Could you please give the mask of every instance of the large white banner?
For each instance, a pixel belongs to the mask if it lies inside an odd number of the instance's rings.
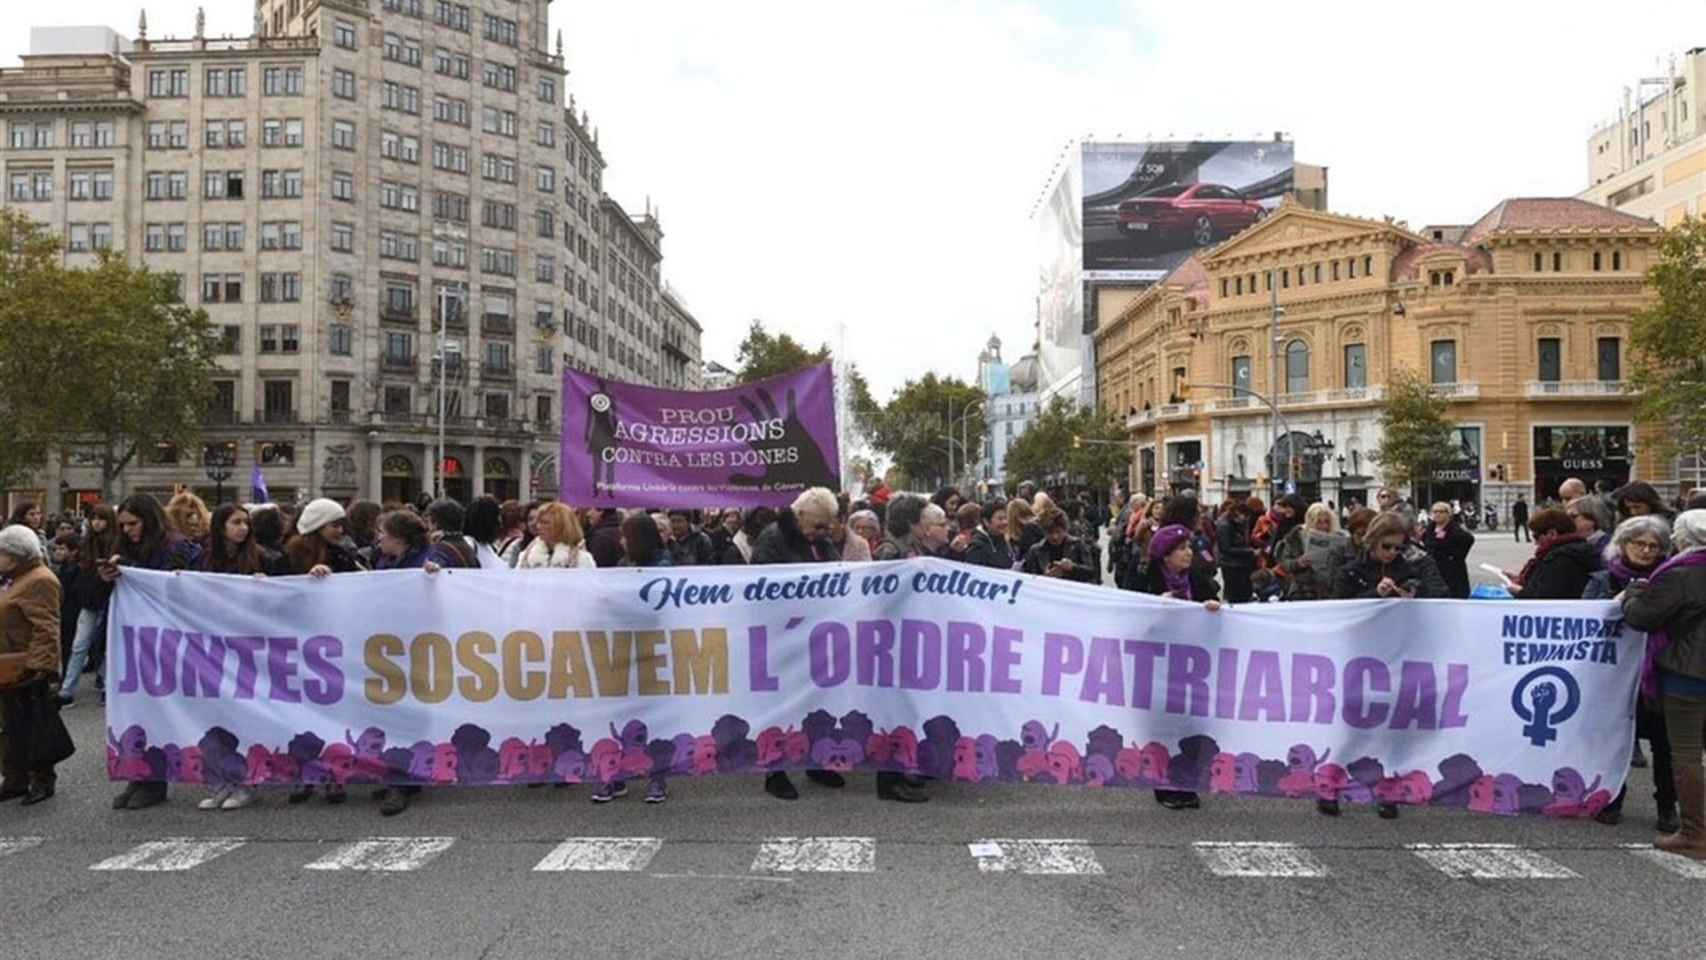
[[[788,769],[899,770],[974,782],[1026,781],[1458,805],[1495,813],[1591,814],[1617,794],[1628,766],[1643,636],[1625,629],[1614,603],[1367,600],[1235,607],[1210,612],[1198,605],[930,560],[878,564],[586,571],[412,571],[266,579],[125,570],[109,616],[109,766],[113,778],[217,783],[382,782],[473,784],[599,781]]]

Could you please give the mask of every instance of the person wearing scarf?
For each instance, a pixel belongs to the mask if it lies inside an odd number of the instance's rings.
[[[1630,581],[1619,599],[1627,625],[1648,634],[1647,660],[1643,663],[1643,694],[1658,693],[1669,738],[1669,760],[1675,777],[1680,810],[1680,829],[1655,840],[1658,849],[1706,861],[1706,769],[1701,763],[1706,717],[1706,509],[1685,511],[1674,522],[1671,541],[1679,553],[1659,566],[1649,578]]]
[[[1528,524],[1536,545],[1535,554],[1513,579],[1512,595],[1517,599],[1530,600],[1580,599],[1593,573],[1602,568],[1599,553],[1576,528],[1575,522],[1562,507],[1551,507],[1535,512]]]
[[[1671,533],[1669,521],[1660,516],[1632,517],[1616,527],[1603,551],[1604,569],[1593,574],[1582,596],[1586,600],[1610,600],[1620,595],[1631,583],[1651,578],[1670,551]],[[1650,740],[1653,747],[1652,767],[1658,816],[1657,829],[1662,835],[1678,831],[1675,785],[1670,764],[1670,748],[1663,714],[1655,697],[1642,696],[1636,703],[1636,750],[1642,738]],[[1627,787],[1626,783],[1615,800],[1595,814],[1596,821],[1606,825],[1619,824]]]
[[[1174,523],[1157,530],[1151,538],[1148,549],[1148,566],[1144,572],[1143,591],[1157,596],[1201,604],[1210,612],[1221,610],[1217,587],[1210,568],[1198,557],[1192,546],[1192,530],[1186,526]],[[1200,798],[1196,792],[1164,789],[1156,789],[1155,796],[1156,802],[1169,809],[1194,809],[1200,807]]]

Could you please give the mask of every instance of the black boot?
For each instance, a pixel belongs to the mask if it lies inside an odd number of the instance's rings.
[[[806,771],[806,777],[811,783],[830,788],[841,788],[845,786],[845,778],[839,773],[830,770],[810,769]]]
[[[791,801],[799,799],[799,794],[786,772],[776,771],[767,775],[764,784],[765,792],[778,799]]]
[[[1336,817],[1340,815],[1341,811],[1338,800],[1317,799],[1316,804],[1317,812],[1325,816]]]
[[[884,772],[877,775],[877,795],[879,799],[911,804],[928,802],[928,797],[922,790],[907,783],[903,774]]]

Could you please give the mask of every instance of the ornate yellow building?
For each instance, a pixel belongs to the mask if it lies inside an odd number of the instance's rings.
[[[1124,415],[1136,448],[1130,488],[1154,494],[1196,488],[1206,500],[1252,492],[1269,499],[1289,481],[1307,498],[1368,503],[1385,479],[1369,455],[1380,443],[1379,408],[1393,369],[1418,371],[1449,399],[1462,450],[1460,461],[1438,471],[1414,496],[1506,505],[1518,495],[1549,497],[1567,475],[1614,484],[1641,477],[1674,494],[1675,464],[1643,456],[1627,393],[1629,318],[1651,300],[1643,279],[1661,231],[1655,223],[1574,199],[1505,200],[1472,225],[1412,231],[1406,224],[1321,213],[1288,203],[1251,229],[1199,255],[1107,316],[1096,332],[1099,404]],[[1276,428],[1267,399],[1275,398],[1284,428]]]

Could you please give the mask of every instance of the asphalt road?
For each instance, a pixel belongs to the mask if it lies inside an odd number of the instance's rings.
[[[529,958],[558,953],[740,958],[868,955],[888,948],[946,958],[1057,956],[1328,957],[1518,957],[1549,953],[1699,957],[1706,924],[1698,905],[1706,868],[1623,846],[1650,842],[1653,811],[1646,771],[1637,771],[1622,826],[1412,809],[1392,823],[1350,806],[1338,821],[1318,816],[1308,802],[1208,796],[1201,811],[1166,812],[1140,791],[934,784],[926,806],[879,803],[866,776],[835,792],[803,783],[801,801],[789,804],[763,796],[756,778],[717,778],[674,785],[669,803],[590,805],[587,789],[448,788],[430,791],[403,816],[382,819],[363,789],[345,807],[287,806],[276,791],[248,810],[212,814],[194,809],[204,790],[176,788],[169,804],[146,811],[111,811],[101,752],[103,711],[88,695],[65,715],[83,751],[63,766],[59,796],[37,807],[0,806],[0,872],[7,890],[0,920],[0,955],[10,960],[57,957],[410,957]],[[1439,849],[1441,844],[1508,844],[1511,848]]]

